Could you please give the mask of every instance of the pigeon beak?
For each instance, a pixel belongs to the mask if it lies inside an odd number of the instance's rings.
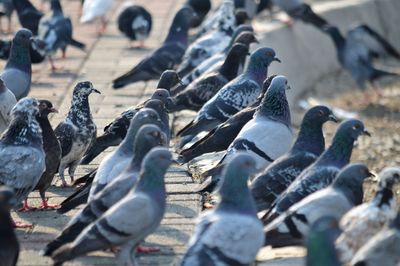
[[[274,57],[273,61],[277,61],[277,62],[281,63],[281,60],[279,58],[275,57]]]
[[[370,171],[369,170],[368,177],[374,178],[375,176],[376,178],[376,174]]]
[[[260,44],[258,43],[260,43],[258,39],[255,37],[254,38],[254,43]]]
[[[371,133],[366,130],[365,129],[362,133],[362,135],[365,135],[371,137]]]
[[[96,93],[101,94],[101,92],[94,88],[91,90]]]
[[[178,165],[180,164],[177,160],[173,159],[171,160],[171,164]]]
[[[338,123],[338,119],[336,117],[332,112],[328,117],[328,120],[333,122]]]
[[[53,107],[48,110],[52,113],[58,113],[59,111],[55,108]]]

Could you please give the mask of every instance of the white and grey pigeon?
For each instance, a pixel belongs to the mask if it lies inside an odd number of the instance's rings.
[[[332,217],[338,220],[348,211],[355,206],[361,204],[363,199],[363,183],[364,179],[372,175],[368,169],[364,164],[350,164],[341,171],[331,185],[304,198],[295,204],[270,223],[266,225],[264,229],[265,235],[265,246],[281,247],[296,244],[301,244],[309,232],[311,226],[314,222],[323,217],[328,216]]]
[[[51,0],[51,12],[41,18],[39,25],[38,32],[38,38],[44,42],[44,47],[42,48],[44,52],[48,57],[53,71],[57,69],[52,60],[52,55],[57,52],[57,50],[61,49],[63,54],[64,59],[68,44],[84,51],[86,45],[72,38],[73,30],[72,23],[69,17],[64,16],[60,0]]]
[[[56,239],[47,244],[45,248],[42,252],[44,256],[51,256],[53,252],[64,244],[74,241],[83,229],[100,217],[110,208],[127,195],[127,193],[136,185],[139,175],[143,159],[149,152],[152,148],[165,144],[165,140],[162,135],[160,129],[154,125],[143,125],[139,131],[136,137],[134,145],[134,154],[131,158],[126,168],[123,172],[112,180],[103,190],[98,193],[87,203],[85,207],[74,216]]]
[[[389,225],[384,228],[378,233],[368,240],[362,247],[355,255],[351,261],[349,265],[356,266],[373,266],[377,265],[394,266],[398,266],[400,262],[400,212],[398,212],[396,217]]]
[[[340,222],[340,226],[343,232],[336,241],[336,248],[339,254],[341,262],[346,264],[349,263],[356,253],[363,245],[383,228],[387,224],[395,218],[397,213],[397,204],[396,197],[393,191],[393,187],[395,184],[400,182],[400,168],[396,167],[386,167],[379,175],[379,180],[378,189],[373,199],[369,202],[364,203],[352,209],[344,215]]]
[[[35,118],[39,111],[39,104],[37,100],[33,98],[23,98],[13,108],[11,114],[12,119],[10,125],[0,138],[0,185],[5,185],[13,189],[15,193],[16,204],[14,208],[18,208],[22,201],[25,201],[23,210],[25,208],[28,195],[35,187],[45,169],[45,154],[43,148],[42,132],[39,124]]]
[[[229,162],[224,170],[224,178],[219,193],[221,197],[221,201],[213,210],[205,212],[198,218],[194,234],[189,241],[189,246],[181,264],[183,266],[222,265],[220,266],[237,265],[251,265],[254,261],[256,256],[264,241],[262,224],[258,218],[254,202],[247,185],[249,175],[253,173],[255,169],[255,162],[251,156],[239,153]]]
[[[302,171],[314,162],[322,153],[325,149],[325,141],[323,133],[323,125],[328,121],[338,122],[337,121],[331,110],[325,106],[316,106],[309,109],[304,116],[300,128],[297,138],[290,151],[276,160],[260,173],[255,176],[250,186],[251,191],[256,203],[258,211],[267,210],[276,199],[293,181]]]
[[[334,136],[331,144],[327,150],[311,165],[304,170],[276,200],[271,206],[263,218],[264,224],[268,224],[274,219],[293,205],[309,195],[330,185],[333,181],[340,170],[349,163],[355,141],[362,135],[366,135],[370,136],[370,133],[366,130],[362,121],[355,119],[350,119],[341,123]]]
[[[14,95],[6,86],[2,79],[0,77],[0,134],[4,132],[7,128],[9,125],[11,121],[11,111],[17,102],[17,101]]]
[[[3,70],[0,74],[0,78],[4,81],[8,89],[12,91],[16,98],[18,100],[28,95],[31,88],[31,77],[32,73],[31,66],[30,49],[32,34],[29,30],[25,29],[20,29],[15,35],[13,39],[9,58]]]
[[[136,265],[135,258],[135,250],[138,246],[147,236],[155,231],[159,225],[165,213],[166,201],[166,195],[164,177],[166,172],[172,161],[172,154],[165,148],[154,148],[145,158],[142,167],[142,171],[138,183],[125,197],[110,208],[100,217],[83,230],[75,240],[71,243],[66,245],[55,251],[52,257],[57,266],[64,262],[93,251],[102,250],[120,246],[121,248],[117,255],[122,265]]]
[[[89,95],[94,92],[100,94],[100,92],[94,88],[92,82],[87,81],[77,83],[74,89],[72,99],[71,106],[67,116],[55,129],[54,131],[61,145],[62,152],[62,156],[58,172],[62,182],[62,186],[67,186],[64,176],[64,170],[68,167],[68,172],[72,182],[73,181],[75,171],[87,149],[91,146],[96,137],[96,130],[97,128],[92,118],[89,103]]]
[[[228,148],[224,156],[216,167],[204,173],[204,177],[210,175],[212,176],[202,184],[200,191],[211,191],[219,182],[220,176],[218,171],[224,163],[230,161],[232,157],[239,152],[245,152],[250,155],[256,161],[256,167],[258,171],[262,170],[275,160],[290,150],[293,143],[294,134],[291,125],[291,118],[289,105],[286,96],[285,90],[290,89],[287,78],[283,76],[277,76],[272,81],[261,103],[257,109],[252,119],[244,126]]]
[[[80,23],[88,23],[93,21],[97,19],[100,20],[100,25],[97,30],[98,33],[101,34],[105,32],[107,24],[107,20],[106,18],[107,12],[111,9],[113,2],[113,0],[85,0],[83,4],[82,11],[82,15],[80,19]]]
[[[263,82],[266,78],[269,65],[274,61],[280,62],[273,49],[264,47],[258,49],[251,54],[250,60],[244,73],[240,75],[221,88],[218,93],[205,104],[200,110],[195,118],[181,130],[176,134],[183,138],[179,146],[181,147],[188,142],[199,133],[203,131],[207,131],[212,129],[229,118],[236,113],[255,102],[261,91]]]

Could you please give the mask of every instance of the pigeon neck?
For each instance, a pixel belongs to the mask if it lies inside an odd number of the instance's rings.
[[[329,32],[329,34],[331,37],[337,50],[340,51],[342,51],[344,49],[346,41],[342,34],[337,30],[336,32],[336,30],[334,31]]]
[[[125,137],[121,143],[118,149],[122,151],[127,154],[133,154],[134,149],[134,145],[137,134],[138,131],[140,127],[136,127],[134,123],[131,123],[131,124],[128,129],[128,131]]]
[[[375,205],[379,207],[383,207],[385,205],[391,205],[394,195],[392,189],[392,188],[385,187],[381,187],[378,191],[374,197],[373,202]]]
[[[317,162],[317,164],[322,165],[332,165],[340,168],[348,164],[350,160],[352,153],[353,148],[354,140],[346,136],[340,135],[342,134],[337,134],[334,138],[330,147],[322,154],[320,158]]]
[[[60,3],[59,0],[52,0],[51,3],[51,8],[53,12],[54,15],[59,14],[63,14],[63,11]]]
[[[239,213],[243,215],[256,216],[257,212],[254,201],[250,192],[247,187],[240,190],[236,189],[232,189],[235,191],[231,193],[233,194],[223,195],[221,192],[221,201],[216,209],[217,210]]]
[[[44,116],[37,116],[36,119],[38,122],[42,130],[43,139],[46,139],[51,135],[55,136],[54,132],[51,125],[47,115],[42,115]]]
[[[322,129],[323,123],[317,123],[312,121],[304,120],[302,124],[299,132],[298,137],[293,146],[292,152],[308,152],[313,154],[319,157],[323,152],[325,148],[325,141]]]
[[[306,265],[314,266],[317,265],[340,265],[334,243],[335,239],[331,234],[331,232],[316,232],[310,231],[307,241],[307,248]]]
[[[5,69],[10,68],[15,68],[19,69],[28,73],[31,73],[31,61],[29,47],[29,43],[26,43],[17,41],[13,41],[11,47],[9,58],[5,67]]]
[[[69,118],[74,122],[80,123],[84,123],[86,124],[88,120],[91,120],[91,115],[88,97],[90,97],[87,95],[73,95],[72,103],[71,105],[71,109],[69,110],[68,117]]]
[[[220,69],[219,73],[228,79],[226,80],[231,80],[235,78],[237,76],[239,68],[239,66],[245,56],[229,53],[223,64]]]
[[[13,5],[17,11],[17,12],[21,12],[28,9],[37,9],[27,0],[13,0]]]
[[[261,88],[263,82],[265,79],[267,75],[267,73],[268,67],[266,67],[264,62],[256,62],[256,60],[250,60],[250,61],[244,74],[245,74],[245,76],[257,82]]]
[[[164,179],[165,171],[166,170],[162,171],[157,167],[153,165],[151,168],[149,167],[144,170],[141,174],[140,179],[136,188],[136,190],[148,194],[153,199],[154,199],[158,202],[165,202],[166,194]]]
[[[33,146],[42,147],[43,143],[42,138],[42,132],[39,124],[35,118],[29,115],[25,114],[20,114],[12,120],[9,126],[6,130],[1,137],[1,141],[6,144],[13,145],[29,145]]]
[[[290,110],[284,89],[280,91],[276,93],[267,93],[262,101],[260,106],[257,109],[255,116],[258,117],[266,117],[271,120],[280,122],[284,124],[289,127],[291,126],[291,117]]]
[[[333,188],[341,191],[346,197],[353,205],[358,205],[362,203],[363,196],[363,192],[362,181],[361,181],[357,178],[342,178],[338,177],[333,183]]]

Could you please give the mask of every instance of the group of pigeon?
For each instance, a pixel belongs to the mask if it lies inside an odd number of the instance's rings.
[[[45,246],[41,253],[52,258],[57,266],[93,251],[108,250],[114,253],[122,265],[136,265],[136,253],[159,251],[143,244],[145,238],[158,228],[166,210],[165,175],[171,164],[188,162],[204,154],[223,151],[224,155],[216,165],[202,174],[204,180],[196,192],[218,194],[218,202],[205,204],[206,210],[198,218],[181,265],[251,265],[262,246],[282,247],[296,245],[307,246],[306,265],[398,265],[400,261],[400,214],[396,201],[395,186],[400,183],[400,167],[388,167],[379,172],[376,193],[372,201],[364,202],[363,182],[373,175],[365,164],[350,162],[355,142],[362,136],[371,136],[360,119],[346,119],[339,124],[329,146],[325,147],[323,127],[326,122],[339,122],[332,110],[322,104],[306,110],[297,135],[292,125],[291,110],[286,93],[291,87],[287,77],[268,74],[269,65],[282,62],[272,47],[249,48],[258,41],[250,22],[262,10],[278,7],[292,18],[308,23],[330,36],[336,45],[339,62],[353,77],[361,88],[383,76],[397,74],[375,68],[372,64],[375,58],[387,54],[400,59],[399,52],[367,24],[352,28],[344,38],[337,28],[312,11],[311,7],[300,0],[224,0],[213,10],[210,0],[188,0],[175,14],[164,42],[129,71],[112,82],[113,89],[119,89],[139,81],[160,80],[149,99],[125,111],[108,124],[100,137],[90,109],[89,98],[92,93],[100,93],[90,81],[78,82],[74,87],[70,109],[64,120],[53,129],[48,116],[58,111],[50,101],[28,97],[32,76],[31,63],[41,63],[47,56],[54,70],[52,55],[60,49],[64,56],[68,45],[84,49],[85,45],[72,38],[72,21],[64,15],[60,0],[50,0],[51,12],[45,15],[26,0],[2,1],[7,18],[14,8],[23,29],[18,30],[12,41],[0,42],[0,57],[8,61],[0,76],[0,258],[3,265],[17,265],[19,246],[13,227],[32,227],[15,221],[10,216],[10,210],[56,209],[61,214],[83,205],[56,238]],[[138,41],[141,49],[150,34],[152,26],[151,13],[141,6],[125,2],[120,9],[117,21],[119,30],[131,41]],[[84,0],[81,23],[100,20],[99,33],[104,33],[108,22],[106,16],[113,4],[113,0]],[[75,192],[58,206],[49,204],[45,195],[57,173],[60,178],[62,187],[80,185]],[[193,120],[176,133],[170,127],[169,114],[182,110],[198,111]],[[81,164],[87,164],[112,145],[117,147],[104,158],[96,169],[75,180],[76,169]],[[28,203],[28,194],[38,190],[43,204],[33,209]],[[178,156],[175,160],[170,149],[173,144]],[[67,168],[71,183],[64,178]]]

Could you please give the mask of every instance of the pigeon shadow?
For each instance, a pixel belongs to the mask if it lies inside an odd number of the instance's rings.
[[[178,215],[180,217],[189,218],[193,218],[198,216],[197,212],[191,208],[173,203],[168,203],[166,207],[166,213],[174,213]]]
[[[361,109],[361,113],[363,116],[370,117],[378,118],[383,117],[389,118],[395,120],[399,120],[400,118],[400,110],[396,110],[384,105],[382,105],[378,103],[371,103],[362,110]]]
[[[55,88],[54,84],[53,83],[45,82],[37,82],[33,81],[32,84],[32,89],[51,89]]]
[[[48,75],[51,77],[60,78],[69,78],[76,79],[78,78],[78,74],[76,73],[74,73],[69,70],[64,70],[66,71],[58,72],[52,72]]]

